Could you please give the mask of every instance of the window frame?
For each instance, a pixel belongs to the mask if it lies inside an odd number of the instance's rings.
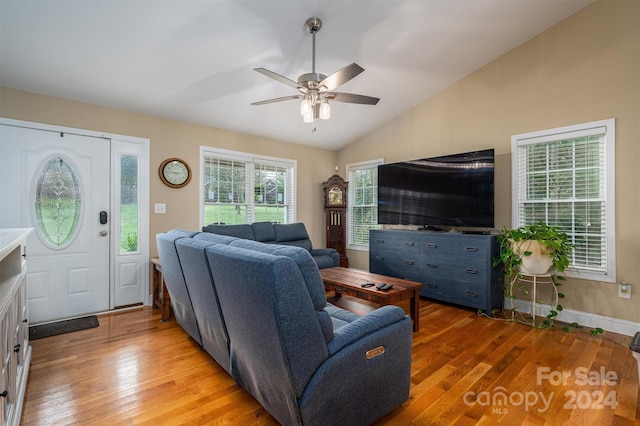
[[[214,158],[234,161],[244,163],[246,168],[245,176],[249,179],[245,184],[246,223],[250,224],[255,221],[255,212],[256,206],[265,206],[255,202],[254,194],[255,182],[255,174],[259,165],[283,167],[287,169],[287,180],[285,192],[285,202],[283,205],[285,209],[285,223],[292,223],[296,221],[297,212],[296,193],[297,171],[297,160],[266,156],[237,151],[228,150],[212,147],[200,146],[200,155],[199,204],[200,208],[199,215],[199,219],[200,227],[205,226],[204,219],[205,198],[204,195],[205,175],[204,170],[206,163],[206,158]]]
[[[355,234],[353,227],[353,217],[355,205],[355,182],[352,178],[352,173],[355,173],[359,170],[376,168],[380,165],[384,164],[384,158],[380,158],[359,162],[346,164],[346,173],[349,183],[347,195],[347,205],[346,226],[347,235],[346,248],[350,250],[369,251],[369,245],[357,244],[353,242],[353,237]],[[375,182],[376,188],[373,207],[375,207],[377,214],[377,203],[378,199],[377,188],[378,182]],[[371,224],[369,229],[381,229],[382,225],[377,224]]]
[[[519,158],[519,149],[536,144],[544,144],[556,141],[568,140],[586,136],[603,135],[604,173],[604,195],[603,199],[604,207],[602,215],[604,226],[603,238],[606,257],[603,272],[598,272],[572,265],[564,271],[568,277],[616,283],[616,275],[615,246],[616,242],[615,225],[615,118],[602,120],[515,135],[511,139],[512,189],[512,227],[516,228],[525,224],[521,221],[520,206],[528,201],[522,192],[526,192],[526,187],[522,180],[525,176],[526,170],[521,170]],[[583,199],[574,197],[567,200],[577,203]],[[575,176],[576,167],[571,168]],[[574,223],[571,228],[575,228]]]

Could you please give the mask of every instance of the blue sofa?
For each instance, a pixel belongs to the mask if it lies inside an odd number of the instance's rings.
[[[189,317],[195,318],[200,344],[241,386],[254,396],[277,421],[285,425],[366,425],[387,414],[408,399],[410,379],[412,324],[401,308],[394,306],[381,307],[362,317],[327,303],[319,269],[309,251],[300,247],[265,243],[204,232],[189,235],[182,230],[156,236],[165,279],[177,278],[183,282],[189,302],[182,300],[180,306],[191,306]],[[175,296],[170,289],[181,288],[167,283],[173,305]],[[166,253],[172,246],[175,254]],[[178,260],[164,262],[173,256]]]
[[[309,251],[315,261],[320,269],[339,266],[340,257],[338,252],[333,248],[314,249],[304,223],[280,224],[268,222],[255,222],[251,224],[225,225],[219,225],[215,224],[203,226],[202,231],[212,233],[257,241],[270,244],[289,245],[301,247]]]

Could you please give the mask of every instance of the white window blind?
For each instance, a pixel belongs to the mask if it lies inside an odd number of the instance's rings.
[[[513,228],[542,221],[567,233],[575,247],[568,276],[615,282],[615,251],[613,150],[615,134],[614,119],[520,135],[512,136],[513,192]]]
[[[383,159],[378,159],[359,163],[347,164],[347,179],[349,183],[348,191],[347,212],[347,248],[359,250],[369,250],[369,229],[380,229],[380,226],[377,222],[377,202],[378,178],[377,169],[378,165],[383,164]]]
[[[201,208],[201,225],[216,224],[240,224],[267,221],[282,223],[291,223],[295,221],[295,189],[296,161],[256,156],[244,153],[201,147],[201,175],[202,179]]]

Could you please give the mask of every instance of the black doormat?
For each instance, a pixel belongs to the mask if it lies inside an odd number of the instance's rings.
[[[29,339],[34,340],[47,337],[93,328],[100,326],[96,315],[61,321],[29,327]]]

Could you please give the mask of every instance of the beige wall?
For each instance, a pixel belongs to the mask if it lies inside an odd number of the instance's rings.
[[[616,242],[617,280],[632,283],[634,295],[631,300],[619,299],[615,284],[571,279],[561,289],[567,295],[562,305],[566,308],[640,322],[640,195],[640,1],[603,0],[595,3],[496,60],[341,151],[338,158],[341,169],[348,163],[381,157],[390,162],[493,147],[496,151],[496,228],[510,224],[510,139],[511,135],[610,118],[616,118]],[[368,252],[348,251],[351,266],[368,269]]]
[[[315,248],[324,246],[324,216],[321,183],[333,174],[336,161],[336,152],[273,140],[207,127],[56,98],[0,87],[0,116],[8,118],[145,138],[150,140],[150,255],[156,256],[155,234],[174,228],[199,229],[199,146],[206,146],[270,156],[297,160],[298,169],[297,190],[297,220],[305,223]],[[169,188],[162,184],[158,176],[158,166],[165,158],[178,157],[188,161],[193,173],[192,181],[185,187],[180,189]],[[167,214],[153,214],[153,203],[167,203]]]
[[[151,203],[166,202],[168,213],[164,215],[151,214],[151,236],[173,227],[196,228],[198,224],[198,152],[201,145],[294,159],[298,160],[298,220],[306,223],[315,246],[324,244],[321,182],[333,174],[333,164],[339,164],[342,173],[348,163],[383,157],[388,162],[493,147],[496,151],[496,227],[510,224],[510,135],[614,117],[616,121],[616,198],[617,278],[632,283],[634,295],[631,300],[619,299],[614,284],[572,279],[564,286],[566,308],[640,322],[640,217],[640,2],[636,0],[601,0],[543,33],[337,153],[216,129],[7,89],[0,88],[0,116],[11,118],[148,138],[151,142]],[[174,156],[186,159],[194,170],[194,180],[185,188],[177,190],[164,187],[157,176],[157,167],[163,159]],[[368,269],[368,253],[349,251],[351,266]],[[152,241],[151,254],[157,253]]]

